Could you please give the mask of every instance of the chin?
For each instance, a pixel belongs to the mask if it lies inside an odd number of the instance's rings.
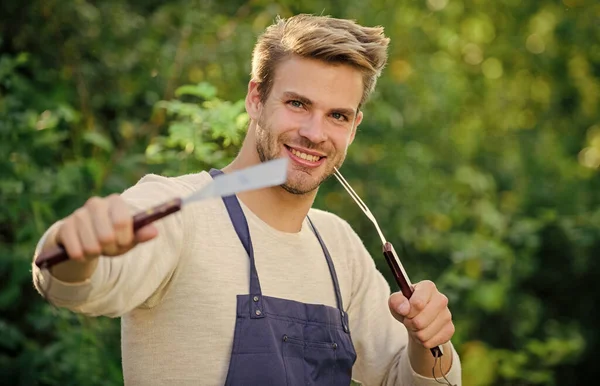
[[[281,187],[286,191],[293,194],[300,195],[308,194],[317,190],[322,183],[330,176],[325,173],[313,173],[317,170],[304,171],[306,170],[291,172],[290,177],[286,183]]]

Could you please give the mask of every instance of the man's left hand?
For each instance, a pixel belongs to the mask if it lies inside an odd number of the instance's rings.
[[[443,344],[449,341],[453,335],[455,331],[451,313],[448,307],[448,298],[438,291],[434,283],[430,281],[426,280],[413,285],[414,291],[410,299],[408,299],[400,292],[392,294],[389,299],[389,307],[391,312],[394,317],[405,325],[411,338],[416,342],[429,349]]]

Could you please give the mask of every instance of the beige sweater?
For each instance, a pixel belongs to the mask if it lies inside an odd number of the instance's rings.
[[[188,205],[183,210],[156,223],[160,233],[158,237],[117,258],[100,258],[97,269],[88,281],[72,284],[61,282],[33,266],[34,283],[37,289],[50,287],[49,298],[55,304],[87,315],[121,317],[122,333],[122,363],[125,385],[223,385],[229,364],[235,322],[236,294],[248,294],[249,278],[249,259],[234,230],[221,198]],[[340,284],[345,309],[349,315],[350,327],[357,356],[352,377],[365,385],[440,385],[434,380],[420,376],[412,370],[406,353],[407,333],[403,325],[392,318],[387,305],[390,289],[358,237],[347,223],[338,217],[325,211],[311,209],[309,215],[322,236],[331,254]],[[274,230],[241,204],[247,217],[255,251],[256,264],[264,295],[336,307],[333,284],[321,247],[306,221],[299,233],[290,234]],[[186,196],[212,179],[207,172],[173,178],[148,175],[122,195],[136,210],[147,208],[171,198]],[[453,365],[448,377],[453,384],[461,385],[459,356],[453,351]]]

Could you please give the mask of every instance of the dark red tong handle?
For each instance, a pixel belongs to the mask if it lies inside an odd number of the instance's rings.
[[[408,299],[410,299],[414,291],[397,262],[397,256],[393,247],[391,243],[386,242],[383,248],[383,253],[386,260],[394,276],[396,282],[399,286],[403,295]],[[434,357],[440,357],[444,354],[440,346],[435,347],[430,349]]]
[[[182,206],[182,199],[177,198],[147,210],[140,212],[133,216],[133,230],[134,232],[147,225],[155,221],[180,210]],[[59,245],[54,248],[40,254],[35,261],[36,266],[42,269],[51,267],[57,264],[68,260],[69,258],[65,248],[61,245]]]

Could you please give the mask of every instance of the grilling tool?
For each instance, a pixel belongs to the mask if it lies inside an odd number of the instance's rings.
[[[143,227],[155,221],[180,210],[186,204],[212,198],[233,195],[245,191],[254,190],[283,184],[286,180],[287,172],[288,158],[282,158],[269,161],[231,173],[218,175],[208,184],[199,190],[184,198],[176,198],[157,206],[138,213],[133,218],[133,226],[134,232]],[[69,259],[65,249],[61,246],[56,247],[39,255],[34,263],[40,268],[49,268]]]
[[[383,254],[392,272],[396,282],[399,286],[403,295],[408,299],[412,296],[413,290],[412,284],[400,260],[391,243],[386,240],[379,226],[377,221],[372,213],[366,205],[341,174],[337,168],[335,168],[334,175],[369,219],[371,220],[375,227],[381,240],[383,247]],[[443,354],[442,346],[438,346],[430,349],[435,358],[441,357]]]

